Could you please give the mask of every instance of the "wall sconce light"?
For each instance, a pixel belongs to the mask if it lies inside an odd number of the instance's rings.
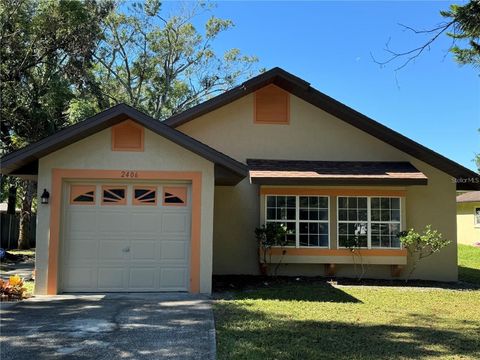
[[[44,189],[42,194],[41,197],[41,204],[47,204],[49,203],[49,199],[50,195],[48,191],[45,189]]]

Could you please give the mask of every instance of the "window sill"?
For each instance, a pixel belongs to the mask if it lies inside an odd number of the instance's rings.
[[[364,264],[395,265],[405,265],[407,262],[407,253],[406,249],[361,249],[353,253],[348,249],[309,248],[304,247],[302,248],[284,247],[282,248],[276,247],[269,250],[269,255],[271,255],[272,263],[276,263],[280,262],[284,263],[325,264],[352,264],[360,262],[358,256],[362,256],[362,260]]]

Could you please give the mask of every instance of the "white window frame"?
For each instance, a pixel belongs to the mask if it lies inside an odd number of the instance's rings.
[[[477,211],[480,211],[480,207],[474,207],[474,225],[476,228],[480,228],[480,221],[477,220]]]
[[[303,195],[281,194],[265,194],[264,199],[264,223],[271,222],[295,222],[295,230],[296,246],[284,246],[284,248],[288,248],[323,249],[330,249],[331,244],[330,203],[330,196],[328,195],[314,194],[316,195]],[[295,211],[295,220],[267,220],[267,197],[276,196],[295,197]],[[300,227],[300,222],[317,223],[326,223],[328,226],[328,246],[300,246],[300,235],[299,231]],[[327,220],[299,220],[300,207],[299,197],[323,197],[327,198]],[[273,246],[276,247],[280,246]]]
[[[337,245],[337,249],[345,249],[348,247],[340,246],[339,241],[339,223],[358,223],[363,221],[339,221],[339,198],[341,197],[352,198],[350,197],[361,198],[367,198],[367,247],[361,247],[361,249],[392,249],[399,250],[403,248],[402,244],[398,247],[387,247],[371,246],[371,227],[372,223],[371,216],[371,198],[399,198],[399,206],[400,216],[399,221],[373,221],[373,223],[378,224],[400,224],[400,231],[402,231],[403,225],[403,220],[402,216],[403,210],[403,205],[404,199],[400,196],[385,196],[371,195],[367,196],[357,195],[338,195],[336,198],[336,223]]]

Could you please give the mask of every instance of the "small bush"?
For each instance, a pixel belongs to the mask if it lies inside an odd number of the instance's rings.
[[[24,280],[17,275],[13,275],[6,281],[0,279],[0,301],[5,301],[20,300],[29,297],[30,294],[27,292],[27,288],[24,285]]]

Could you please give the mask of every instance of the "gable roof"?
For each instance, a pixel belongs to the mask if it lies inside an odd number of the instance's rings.
[[[272,69],[246,81],[242,84],[224,93],[187,110],[164,121],[168,126],[177,127],[241,98],[269,84],[274,84],[309,103],[361,130],[420,160],[450,175],[457,180],[457,189],[472,190],[480,189],[480,181],[472,181],[479,178],[478,174],[426,147],[387,127],[313,88],[309,83],[291,74],[278,67]]]
[[[214,163],[216,184],[223,185],[234,185],[247,176],[247,169],[246,165],[233,159],[228,156],[149,116],[125,104],[119,104],[96,115],[66,128],[50,136],[16,151],[1,157],[1,173],[28,177],[38,173],[38,159],[53,152],[102,130],[128,119],[132,120],[150,130],[196,154]]]
[[[468,202],[480,202],[480,191],[470,191],[472,192],[467,192],[459,195],[456,197],[456,201],[459,203]]]

